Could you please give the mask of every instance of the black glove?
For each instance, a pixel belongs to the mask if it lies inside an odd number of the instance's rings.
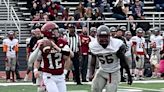
[[[139,57],[137,55],[136,57],[136,61],[139,61]]]
[[[130,75],[128,75],[128,85],[131,85],[133,81],[132,78],[132,76]]]

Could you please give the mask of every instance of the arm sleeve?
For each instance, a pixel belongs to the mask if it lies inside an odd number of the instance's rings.
[[[41,54],[41,52],[39,48],[36,48],[30,55],[29,57],[28,64],[31,65],[36,61]]]
[[[6,42],[7,41],[3,40],[3,52],[7,52],[7,47]]]
[[[120,63],[121,67],[123,67],[125,69],[129,76],[130,76],[130,72],[129,67],[126,60],[127,60],[124,52],[126,51],[126,46],[123,44],[117,52],[116,54],[119,59],[120,59]]]
[[[69,56],[70,54],[70,49],[68,45],[66,45],[62,48],[61,53],[64,55]]]

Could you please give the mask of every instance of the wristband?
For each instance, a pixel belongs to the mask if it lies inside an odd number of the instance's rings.
[[[38,70],[36,67],[33,71],[33,72],[37,72]]]
[[[68,72],[68,70],[64,69],[64,74],[66,75]]]

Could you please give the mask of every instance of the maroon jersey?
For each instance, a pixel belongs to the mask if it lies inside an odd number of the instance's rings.
[[[63,58],[63,55],[66,55],[62,52],[58,52],[55,50],[53,48],[49,54],[43,53],[42,52],[42,57],[44,64],[43,68],[42,69],[43,72],[51,73],[53,75],[59,75],[63,74],[64,68],[64,64],[65,62]],[[61,38],[59,38],[57,43],[56,43],[60,48],[64,48],[64,46],[68,44],[67,41]]]
[[[89,36],[84,35],[80,35],[81,42],[80,51],[81,51],[83,55],[87,55],[89,50],[89,42],[91,41],[89,37]]]

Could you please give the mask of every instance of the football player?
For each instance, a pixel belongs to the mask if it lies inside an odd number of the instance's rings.
[[[89,46],[92,54],[92,58],[90,66],[90,75],[89,77],[91,81],[93,77],[91,92],[102,92],[103,89],[106,85],[106,92],[117,92],[117,88],[120,81],[120,65],[123,65],[124,69],[125,68],[128,75],[128,84],[132,84],[132,80],[129,68],[126,62],[125,55],[126,46],[124,44],[122,40],[116,39],[112,37],[110,37],[110,30],[107,26],[103,25],[102,25],[98,27],[97,32],[97,40],[95,40],[92,42],[91,42]],[[96,58],[98,58],[100,62],[99,64],[100,68],[97,71],[95,75],[94,74],[96,62]],[[120,64],[121,63],[123,64]]]
[[[128,64],[132,75],[134,75],[134,63],[132,59],[132,47],[131,49],[132,44],[131,40],[132,34],[130,31],[126,31],[125,34],[125,39],[127,47],[127,50],[125,54],[126,57],[128,62],[126,63]]]
[[[18,39],[15,38],[15,34],[14,31],[9,31],[7,34],[8,37],[7,38],[3,40],[3,52],[4,52],[6,56],[6,60],[5,64],[6,68],[5,66],[6,70],[5,68],[6,72],[6,78],[7,82],[10,82],[10,70],[12,74],[12,79],[13,83],[15,80],[14,75],[16,67],[16,63],[19,63],[17,62],[18,56],[18,48],[19,50],[18,45]]]
[[[151,63],[155,66],[157,64],[159,64],[160,58],[160,51],[162,50],[163,46],[163,38],[160,34],[160,29],[157,27],[155,27],[153,31],[154,31],[154,35],[151,35],[150,37],[151,45],[150,45],[152,49],[151,58],[150,59]],[[153,74],[153,77],[157,77],[161,74],[158,74],[158,70],[155,68],[154,72],[155,71]]]
[[[42,35],[40,29],[38,28],[34,29],[36,30],[32,30],[31,34],[33,35],[28,39],[29,41],[27,44],[27,61],[28,59],[28,58],[33,51],[35,49],[33,49],[35,45],[37,42],[37,40],[42,39]],[[24,80],[24,81],[28,81],[30,72],[33,70],[33,63],[29,62],[31,63],[27,62],[27,66],[28,65]],[[32,76],[32,80],[34,84],[36,82],[36,78],[35,80],[34,76]],[[32,74],[33,75],[33,71]]]
[[[148,57],[149,59],[149,55],[148,55],[146,50],[145,47],[145,38],[143,36],[144,32],[142,28],[137,28],[136,31],[136,36],[134,36],[131,38],[132,42],[132,51],[134,55],[133,54],[135,61],[136,65],[135,74],[136,78],[135,76],[136,81],[137,79],[142,80],[143,80],[143,73],[144,69],[145,55],[147,59]]]
[[[73,56],[73,54],[70,49],[65,40],[59,39],[58,38],[59,34],[58,31],[58,27],[55,23],[51,22],[48,22],[42,26],[41,31],[44,34],[44,38],[38,41],[37,46],[34,52],[30,55],[29,60],[30,61],[32,62],[35,61],[34,64],[34,69],[35,77],[37,77],[39,76],[39,72],[40,63],[43,62],[43,66],[40,70],[41,70],[43,75],[42,76],[44,85],[46,86],[46,90],[49,92],[66,92],[65,74],[67,73],[67,70],[70,64],[70,56]],[[46,39],[50,40],[52,44],[52,48],[51,48],[49,53],[44,52],[44,50],[39,47],[44,43],[43,40]],[[65,68],[67,69],[64,69]]]

